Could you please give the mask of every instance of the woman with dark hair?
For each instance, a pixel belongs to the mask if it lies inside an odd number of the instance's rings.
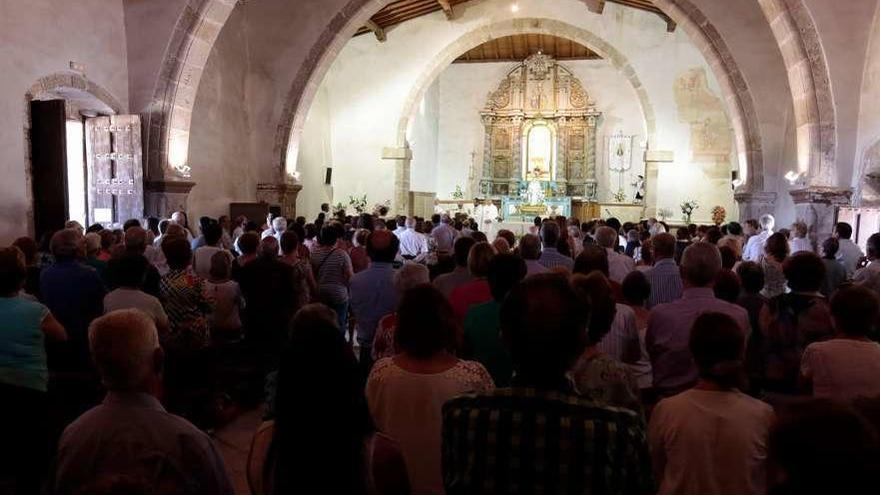
[[[761,261],[765,277],[765,286],[761,293],[764,297],[771,298],[781,295],[786,292],[786,280],[783,270],[783,264],[789,255],[789,247],[788,240],[784,234],[778,232],[768,237],[764,249],[765,254]]]
[[[286,231],[281,235],[280,244],[282,255],[279,259],[282,262],[289,265],[293,268],[294,282],[297,296],[294,304],[297,309],[311,301],[313,295],[317,293],[317,284],[308,258],[303,258],[300,254],[300,248],[302,245],[298,236],[294,231]]]
[[[275,420],[263,424],[255,435],[248,464],[248,478],[252,494],[259,495],[310,493],[384,495],[409,494],[406,468],[397,442],[375,430],[366,404],[360,367],[338,328],[334,313],[323,305],[308,305],[294,317],[290,341],[282,356],[274,399]],[[315,401],[306,406],[302,401],[303,396]]]
[[[787,409],[782,414],[770,433],[768,451],[769,462],[768,493],[782,495],[815,495],[873,493],[871,486],[876,486],[877,474],[880,470],[880,442],[877,431],[865,417],[852,407],[832,400],[812,400]]]
[[[21,296],[21,290],[25,283],[27,274],[24,254],[15,246],[0,249],[0,398],[4,405],[0,414],[0,436],[3,440],[0,446],[0,486],[6,486],[10,480],[12,493],[40,493],[40,477],[47,466],[47,437],[49,410],[47,389],[49,378],[45,341],[67,341],[67,333],[45,305]]]
[[[839,250],[839,242],[837,238],[833,237],[829,237],[822,243],[821,248],[822,260],[825,266],[826,272],[826,277],[820,292],[826,297],[830,297],[847,279],[846,271],[842,264],[835,258]]]
[[[745,336],[735,320],[722,313],[704,313],[697,318],[691,330],[689,348],[699,372],[699,380],[693,388],[659,402],[652,414],[648,430],[655,475],[660,484],[659,494],[765,494],[767,436],[775,414],[770,406],[739,391],[744,374],[743,360]]]
[[[650,359],[646,347],[646,336],[649,313],[646,304],[651,292],[651,285],[644,273],[637,270],[627,275],[624,279],[622,285],[622,295],[624,303],[634,311],[640,346],[640,359],[636,362],[628,365],[642,393],[642,397],[649,397],[652,381],[652,371]]]
[[[880,344],[871,340],[869,336],[874,332],[880,312],[880,302],[872,290],[857,285],[839,289],[832,299],[830,304],[836,333],[832,339],[811,344],[804,350],[800,369],[803,388],[809,391],[816,397],[845,401],[863,397],[875,398],[880,397]]]
[[[763,385],[766,391],[790,395],[798,393],[799,368],[803,351],[809,344],[830,338],[834,332],[830,309],[827,299],[818,292],[825,278],[824,265],[819,257],[813,253],[804,251],[788,258],[783,266],[784,274],[791,292],[769,300],[759,316],[760,341],[762,345],[761,354],[763,358]]]
[[[443,294],[430,285],[422,285],[408,290],[401,298],[397,312],[398,322],[394,336],[397,353],[394,357],[380,359],[373,367],[367,383],[366,392],[370,411],[378,429],[392,436],[400,442],[406,461],[413,493],[443,493],[441,470],[441,433],[443,404],[451,398],[468,392],[487,393],[495,387],[486,369],[480,363],[458,359],[454,354],[459,342],[461,330],[451,306]]]
[[[595,271],[588,275],[577,274],[572,277],[572,285],[589,307],[590,319],[587,331],[587,347],[572,368],[571,373],[575,386],[579,393],[607,405],[627,408],[640,413],[641,407],[639,389],[636,381],[627,367],[617,359],[599,348],[599,343],[605,339],[612,327],[618,307],[611,296],[610,285],[603,274]]]

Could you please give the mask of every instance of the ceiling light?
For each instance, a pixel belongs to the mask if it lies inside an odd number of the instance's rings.
[[[515,3],[512,3],[510,8],[511,10],[511,12],[515,13],[519,12],[519,7],[518,3],[514,2]]]

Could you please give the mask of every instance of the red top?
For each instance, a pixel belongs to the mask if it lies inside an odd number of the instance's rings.
[[[454,289],[450,295],[449,299],[454,311],[455,315],[459,322],[463,323],[467,312],[470,306],[477,304],[481,304],[492,300],[489,284],[485,279],[478,279],[466,283]]]

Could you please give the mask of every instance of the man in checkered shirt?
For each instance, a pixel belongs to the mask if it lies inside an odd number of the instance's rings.
[[[555,274],[541,274],[528,278],[509,294],[501,309],[502,337],[509,347],[515,371],[510,388],[498,389],[489,395],[468,395],[448,401],[443,407],[443,445],[442,452],[444,483],[447,495],[464,494],[641,494],[652,493],[651,467],[643,421],[636,413],[626,409],[609,407],[577,395],[565,374],[584,349],[588,317],[585,302],[578,299],[565,278]]]

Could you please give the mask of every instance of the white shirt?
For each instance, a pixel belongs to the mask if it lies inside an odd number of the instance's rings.
[[[640,343],[635,314],[634,310],[628,306],[621,304],[616,304],[616,313],[609,332],[603,338],[597,346],[599,350],[613,357],[619,361],[633,363],[637,361],[640,356]]]
[[[218,282],[216,283],[205,279],[203,291],[205,297],[213,304],[213,311],[209,318],[212,330],[224,330],[229,331],[241,329],[242,325],[240,317],[240,309],[245,305],[240,288],[237,282],[233,281]]]
[[[434,374],[414,373],[397,366],[391,358],[383,358],[376,362],[368,378],[366,389],[367,403],[377,429],[398,440],[406,461],[412,495],[443,494],[441,457],[442,441],[442,405],[454,397],[467,393],[486,393],[495,389],[491,377],[482,365],[476,362],[462,360],[448,370]]]
[[[849,239],[839,239],[839,249],[836,255],[836,259],[843,265],[846,271],[847,277],[852,277],[858,265],[859,259],[864,255],[860,247]]]
[[[622,283],[624,278],[635,269],[635,263],[633,259],[627,256],[606,248],[606,251],[608,255],[609,273],[609,278],[618,283]]]
[[[153,319],[157,327],[168,328],[168,318],[160,301],[154,296],[147,294],[140,290],[128,288],[119,288],[112,291],[105,296],[103,301],[105,314],[113,311],[125,309],[137,309],[145,313]]]
[[[648,438],[653,460],[655,474],[660,484],[659,495],[723,495],[764,494],[766,490],[766,455],[768,431],[773,419],[773,409],[767,404],[737,391],[711,391],[691,389],[660,402],[653,412],[648,429]]]
[[[859,397],[880,397],[880,343],[850,339],[836,338],[823,342],[818,342],[808,345],[804,352],[801,363],[801,374],[813,380],[813,396],[820,398],[826,398],[846,401]]]
[[[793,254],[804,251],[809,252],[813,252],[812,244],[808,238],[795,238],[797,237],[791,239],[790,243],[790,253]]]
[[[398,226],[392,233],[397,236],[400,237],[400,235],[407,231],[407,227],[405,226]]]
[[[210,276],[211,260],[214,254],[221,252],[225,252],[231,262],[233,258],[232,254],[219,247],[213,246],[203,246],[196,249],[193,254],[193,269],[199,277],[206,279]]]
[[[760,262],[764,255],[764,249],[766,241],[773,232],[768,230],[765,230],[749,238],[743,250],[742,259],[746,261]]]
[[[408,256],[415,257],[415,261],[420,261],[428,254],[428,247],[427,240],[425,236],[417,232],[413,228],[409,228],[398,234],[398,236],[400,243],[400,254],[403,256]]]

